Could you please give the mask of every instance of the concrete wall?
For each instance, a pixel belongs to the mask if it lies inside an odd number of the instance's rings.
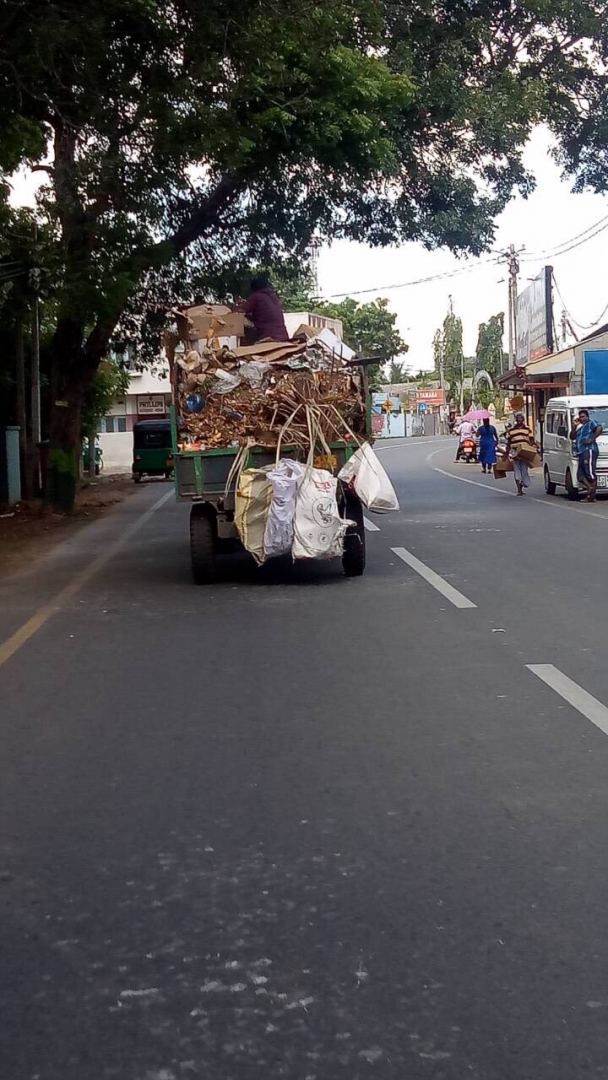
[[[98,435],[98,441],[103,453],[104,471],[108,472],[126,470],[131,471],[133,450],[133,436],[132,432],[102,433]]]

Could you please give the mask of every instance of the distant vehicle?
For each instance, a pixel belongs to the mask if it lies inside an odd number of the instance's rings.
[[[591,418],[599,423],[605,432],[597,441],[599,452],[597,464],[597,492],[608,491],[608,395],[577,395],[550,399],[547,405],[544,420],[543,447],[543,467],[545,491],[549,495],[555,495],[557,487],[564,487],[568,498],[575,501],[580,493],[577,478],[578,462],[574,445],[569,437],[575,418],[581,408],[588,409]]]
[[[174,466],[172,444],[171,422],[167,419],[150,419],[136,422],[133,428],[133,455],[132,476],[135,483],[139,483],[144,476],[164,476],[168,478],[172,475]]]

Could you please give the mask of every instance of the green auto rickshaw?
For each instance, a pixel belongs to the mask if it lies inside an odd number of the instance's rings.
[[[132,474],[134,482],[139,483],[143,476],[164,476],[170,479],[174,468],[172,449],[171,424],[169,419],[150,419],[136,422],[133,428],[133,457]]]

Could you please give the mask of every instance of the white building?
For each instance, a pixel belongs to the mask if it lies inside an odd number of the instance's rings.
[[[340,319],[331,318],[321,314],[317,314],[305,311],[298,312],[288,312],[284,313],[285,322],[288,333],[291,338],[302,324],[307,325],[319,330],[326,328],[332,330],[335,335],[341,340],[343,339],[343,325]]]
[[[148,370],[130,372],[130,380],[127,393],[124,398],[118,400],[108,415],[101,420],[99,431],[99,443],[103,452],[104,467],[111,471],[131,468],[133,453],[133,427],[137,420],[168,417],[171,400],[171,390],[168,365],[163,363],[155,373]]]

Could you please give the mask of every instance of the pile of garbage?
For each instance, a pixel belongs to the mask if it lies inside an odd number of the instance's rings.
[[[215,342],[203,342],[181,355],[175,354],[173,369],[174,394],[179,416],[179,450],[200,450],[240,446],[246,443],[276,447],[281,430],[288,426],[289,444],[306,448],[309,442],[305,405],[314,405],[319,421],[320,436],[328,442],[365,436],[366,411],[360,374],[349,369],[342,358],[319,338],[292,342],[266,342],[230,349]]]

